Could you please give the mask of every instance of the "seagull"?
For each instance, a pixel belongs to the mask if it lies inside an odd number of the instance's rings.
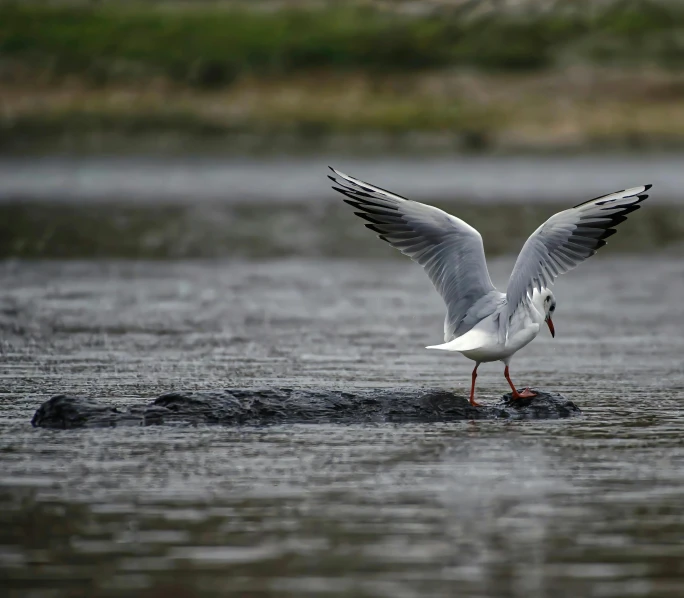
[[[482,238],[479,232],[462,220],[435,207],[414,201],[342,173],[331,167],[333,189],[346,196],[345,202],[355,209],[355,214],[366,221],[365,226],[378,234],[380,238],[422,266],[446,305],[447,312],[444,324],[444,343],[426,348],[458,352],[475,362],[470,391],[470,404],[476,407],[475,388],[478,367],[481,363],[499,361],[505,364],[504,375],[511,388],[513,400],[537,396],[528,387],[519,393],[510,378],[509,365],[513,355],[532,341],[546,323],[553,338],[555,333],[552,317],[556,309],[556,300],[549,287],[559,275],[567,272],[597,252],[616,231],[613,227],[625,221],[628,214],[640,208],[651,185],[639,186],[595,198],[553,215],[527,239],[516,261],[505,294],[492,285],[486,262]]]

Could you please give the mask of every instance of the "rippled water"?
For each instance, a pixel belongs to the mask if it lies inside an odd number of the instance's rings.
[[[580,419],[549,422],[492,422],[410,425],[155,428],[72,431],[33,430],[28,422],[39,402],[60,391],[114,398],[121,404],[169,390],[276,384],[324,387],[425,385],[468,389],[470,361],[421,348],[441,340],[442,308],[422,271],[408,261],[293,258],[256,261],[76,262],[0,262],[0,576],[10,596],[242,596],[677,597],[684,594],[684,371],[684,261],[658,253],[641,258],[611,255],[608,249],[557,284],[556,340],[543,333],[512,362],[513,379],[564,393],[585,411]],[[491,402],[507,389],[499,363],[480,367],[479,398]],[[491,263],[492,278],[503,286],[512,260],[500,257]]]

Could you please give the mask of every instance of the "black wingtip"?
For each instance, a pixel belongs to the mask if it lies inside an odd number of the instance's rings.
[[[646,184],[645,186],[644,184],[645,190],[647,190],[651,189],[653,185],[651,184]]]
[[[365,227],[379,234],[379,236],[385,234],[384,231],[379,228],[374,224],[364,224]]]

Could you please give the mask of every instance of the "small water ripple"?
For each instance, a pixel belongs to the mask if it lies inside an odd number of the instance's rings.
[[[684,590],[684,516],[684,418],[682,411],[684,328],[684,265],[663,255],[657,258],[595,258],[558,284],[557,339],[541,336],[512,362],[514,378],[562,392],[583,408],[584,417],[560,422],[464,422],[409,425],[144,428],[63,431],[33,430],[28,423],[35,407],[48,396],[65,391],[115,399],[120,405],[175,389],[203,389],[250,385],[357,386],[431,385],[467,391],[471,363],[455,356],[430,353],[421,348],[441,337],[442,306],[420,270],[405,262],[289,260],[257,262],[70,262],[0,264],[0,305],[30,305],[0,317],[2,367],[0,382],[0,572],[15,595],[208,596],[514,596],[676,597]],[[500,364],[485,364],[478,380],[482,401],[495,400],[505,389]],[[511,258],[492,260],[492,278],[505,281]]]

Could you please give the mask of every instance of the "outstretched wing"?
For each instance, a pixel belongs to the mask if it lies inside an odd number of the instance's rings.
[[[595,254],[597,250],[606,244],[605,239],[617,232],[613,227],[626,220],[628,214],[640,208],[640,203],[648,197],[645,193],[652,185],[646,185],[613,193],[593,199],[556,214],[549,219],[528,238],[517,259],[510,278],[507,293],[507,299],[511,313],[522,302],[528,301],[536,287],[539,291],[553,283],[556,277],[574,268],[581,262]]]
[[[447,320],[445,324],[445,336],[452,338],[468,331],[476,322],[463,321],[469,309],[486,294],[495,291],[487,269],[482,239],[479,232],[461,220],[437,208],[407,199],[339,172],[331,168],[335,176],[328,176],[335,184],[332,188],[348,197],[344,201],[356,209],[355,214],[366,221],[366,227],[376,232],[380,238],[399,250],[422,266],[447,306]]]

